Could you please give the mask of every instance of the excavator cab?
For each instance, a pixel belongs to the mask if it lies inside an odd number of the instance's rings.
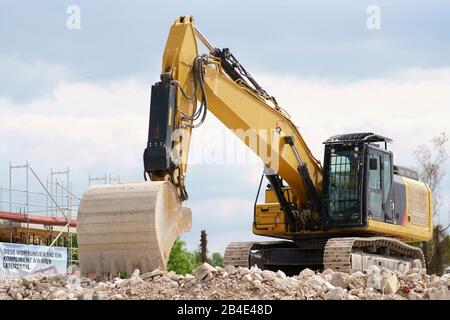
[[[322,222],[325,227],[340,227],[367,226],[367,218],[385,222],[391,222],[395,221],[394,208],[393,179],[393,156],[391,151],[387,150],[387,145],[392,139],[371,133],[359,133],[357,134],[346,134],[331,137],[325,142],[323,200]],[[383,149],[378,143],[385,144]]]

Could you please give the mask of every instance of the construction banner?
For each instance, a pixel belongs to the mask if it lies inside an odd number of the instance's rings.
[[[27,275],[40,273],[49,275],[60,274],[66,274],[67,270],[67,248],[63,247],[54,247],[31,245],[8,243],[4,243],[0,242],[0,274],[17,277],[22,277]]]

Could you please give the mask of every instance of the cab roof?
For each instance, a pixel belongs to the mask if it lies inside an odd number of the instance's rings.
[[[392,143],[392,139],[370,132],[366,132],[362,133],[354,133],[335,135],[326,140],[323,144],[332,144],[355,143],[359,142],[370,143],[383,142],[388,143]]]

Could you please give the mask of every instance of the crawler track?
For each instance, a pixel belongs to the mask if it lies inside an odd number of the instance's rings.
[[[249,266],[249,258],[250,252],[253,246],[257,242],[231,242],[226,248],[224,256],[224,265],[231,265],[243,267],[248,268]]]
[[[386,257],[401,257],[412,260],[417,259],[421,260],[423,266],[425,265],[423,253],[420,249],[406,244],[399,240],[391,238],[381,237],[372,237],[368,238],[354,237],[350,237],[346,238],[332,238],[327,241],[324,252],[324,267],[343,272],[352,272],[352,254],[356,250],[369,253],[375,252],[382,247]]]
[[[226,248],[224,256],[224,265],[231,265],[243,267],[248,268],[250,267],[250,258],[252,250],[256,250],[265,249],[273,247],[290,247],[295,246],[293,242],[289,241],[277,241],[255,242],[250,241],[246,242],[231,242]]]

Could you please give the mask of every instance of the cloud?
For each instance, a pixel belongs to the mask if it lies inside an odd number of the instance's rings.
[[[12,100],[20,102],[28,102],[34,99],[48,96],[48,95],[58,82],[64,79],[69,80],[74,79],[74,74],[68,67],[59,64],[43,62],[39,60],[27,61],[20,60],[14,57],[0,54],[0,84],[0,96],[7,97]]]
[[[194,202],[190,202],[190,206],[194,212],[198,212],[194,218],[202,222],[210,220],[216,222],[220,222],[226,224],[230,223],[235,224],[235,222],[242,219],[242,212],[251,212],[253,207],[253,199],[242,199],[242,198],[226,196],[227,197],[219,197],[199,200]]]
[[[0,115],[13,114],[42,115],[52,117],[62,117],[66,116],[80,118],[109,118],[117,116],[131,115],[135,115],[147,120],[149,111],[150,88],[144,84],[132,78],[104,83],[78,82],[71,82],[62,80],[55,84],[49,91],[52,94],[48,97],[38,98],[28,102],[20,102],[12,101],[6,96],[0,96]]]
[[[142,180],[142,152],[145,147],[148,127],[149,99],[150,94],[147,85],[132,79],[124,79],[120,81],[101,84],[86,82],[75,82],[61,81],[52,88],[48,97],[42,97],[29,101],[18,101],[0,95],[0,134],[2,138],[0,145],[0,171],[7,173],[7,162],[22,163],[28,159],[33,166],[41,172],[47,172],[51,168],[64,168],[68,165],[78,175],[72,175],[73,179],[83,175],[83,185],[77,190],[83,190],[88,173],[96,173],[101,175],[107,172],[119,174],[124,178]],[[7,175],[0,182],[7,183]]]

